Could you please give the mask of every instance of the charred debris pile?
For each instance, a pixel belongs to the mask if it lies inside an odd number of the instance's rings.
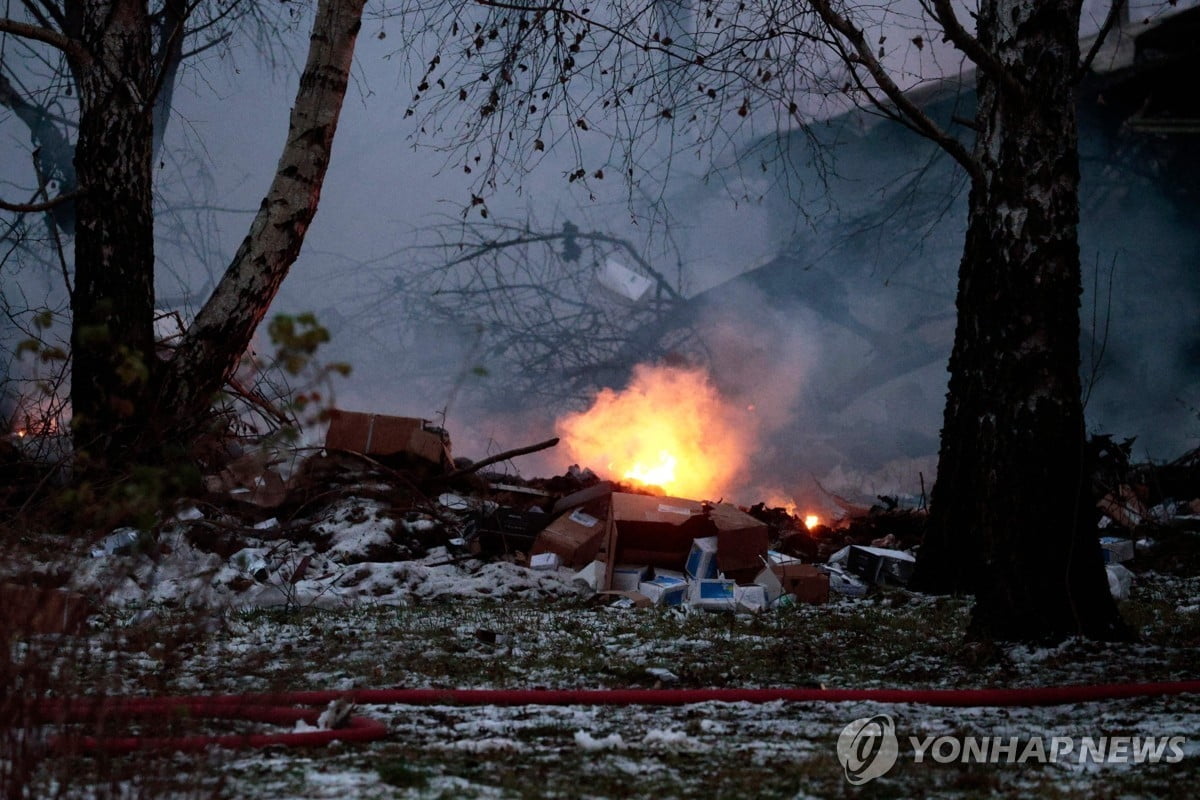
[[[322,571],[345,590],[370,579],[372,567],[420,562],[422,568],[453,565],[465,576],[502,562],[573,586],[601,602],[640,607],[680,605],[711,610],[758,612],[798,602],[823,603],[833,594],[859,597],[909,582],[926,514],[886,496],[867,506],[827,495],[842,512],[836,523],[809,525],[783,508],[666,496],[647,489],[603,480],[584,466],[550,478],[524,479],[495,467],[520,455],[553,446],[555,439],[474,462],[452,458],[449,434],[424,420],[335,410],[323,449],[301,452],[250,450],[206,475],[204,496],[189,499],[152,531],[127,528],[99,532],[87,555],[110,562],[134,555],[163,563],[180,544],[230,567],[212,579],[229,596],[275,584],[287,600],[288,589]],[[1193,572],[1198,565],[1196,541],[1200,528],[1200,450],[1157,468],[1129,463],[1129,445],[1098,436],[1094,488],[1102,514],[1097,539],[1115,596],[1126,597],[1136,569]],[[336,533],[357,525],[354,543],[349,546]],[[47,588],[45,580],[33,580],[39,592]]]

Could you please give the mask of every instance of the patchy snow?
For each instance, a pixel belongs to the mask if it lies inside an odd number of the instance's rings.
[[[867,598],[833,597],[830,603],[740,617],[690,609],[624,609],[591,603],[568,569],[537,571],[506,562],[485,563],[441,546],[404,561],[395,557],[415,536],[437,530],[443,522],[420,514],[398,518],[376,500],[348,497],[299,521],[282,514],[270,524],[234,525],[210,508],[185,510],[159,533],[152,549],[77,561],[71,583],[108,606],[91,635],[71,650],[52,638],[20,642],[13,652],[23,664],[45,655],[53,677],[70,676],[89,692],[188,694],[363,688],[579,688],[675,686],[1003,687],[1196,679],[1200,577],[1131,565],[1138,578],[1127,589],[1143,641],[1116,645],[1073,639],[1052,647],[971,647],[960,641],[967,614],[964,602],[887,589]],[[310,800],[329,798],[630,796],[649,786],[654,796],[831,796],[848,788],[834,748],[839,732],[853,719],[888,713],[901,737],[901,764],[874,787],[886,796],[1161,796],[1200,779],[1200,697],[1125,699],[1040,708],[954,708],[878,703],[704,703],[677,707],[364,705],[353,712],[385,721],[392,735],[369,746],[338,745],[317,751],[207,754],[229,797]],[[974,770],[957,765],[915,765],[906,736],[1186,736],[1180,764],[1146,765],[1072,763]],[[1158,554],[1173,544],[1165,533]]]
[[[574,740],[577,746],[588,751],[615,749],[622,749],[626,746],[621,733],[613,733],[600,738],[593,737],[590,733],[581,730],[574,733]]]
[[[680,729],[650,729],[641,740],[643,745],[651,747],[661,747],[669,749],[692,750],[705,750],[709,746]]]
[[[348,608],[364,601],[400,606],[420,599],[487,597],[506,600],[578,597],[587,592],[570,581],[570,571],[535,571],[507,562],[488,563],[451,554],[439,546],[417,560],[399,560],[394,556],[398,527],[404,534],[438,524],[421,518],[398,526],[378,501],[349,498],[325,509],[297,538],[281,538],[280,529],[288,524],[271,519],[238,532],[245,545],[226,558],[197,548],[186,524],[197,524],[193,512],[185,512],[188,522],[166,527],[158,537],[158,554],[109,555],[81,562],[74,572],[69,586],[110,605],[124,607],[157,603],[211,609],[282,607]]]

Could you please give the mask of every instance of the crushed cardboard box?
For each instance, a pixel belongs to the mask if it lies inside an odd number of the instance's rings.
[[[814,604],[822,604],[828,601],[830,586],[829,576],[813,565],[804,564],[795,559],[786,558],[778,562],[770,559],[755,578],[755,583],[764,589],[768,604],[773,604],[784,596],[792,596],[799,602]]]
[[[835,554],[829,559],[829,563],[844,566],[845,571],[858,577],[868,584],[892,583],[903,585],[907,584],[915,567],[915,558],[912,554],[897,550],[857,545],[851,545]]]
[[[273,467],[271,455],[264,451],[253,451],[234,460],[218,472],[204,477],[205,489],[214,494],[227,494],[235,499],[268,509],[280,506],[287,497],[288,485]]]
[[[580,569],[595,560],[605,542],[608,532],[607,515],[607,498],[601,497],[592,500],[561,515],[542,530],[537,536],[531,551],[532,556],[548,553],[553,553],[559,556],[563,564],[575,569]],[[594,588],[607,588],[599,584]],[[601,577],[600,584],[604,582]]]
[[[532,553],[557,552],[565,563],[577,569],[598,558],[608,565],[602,587],[613,588],[613,567],[618,563],[640,564],[672,570],[683,570],[696,539],[716,538],[714,578],[718,571],[729,577],[749,582],[757,572],[768,547],[768,530],[766,524],[732,506],[721,504],[716,505],[688,499],[614,492],[609,488],[591,487],[557,502],[553,509],[559,516],[538,535]]]
[[[417,458],[441,468],[447,468],[452,462],[449,436],[444,430],[436,427],[428,420],[379,414],[331,409],[330,413],[330,426],[326,435],[325,448],[333,450],[347,450],[375,457],[404,456]]]
[[[653,605],[652,600],[636,590],[604,590],[597,593],[603,596],[614,597],[619,599],[617,605],[623,605],[638,608],[647,608]]]
[[[820,564],[816,568],[828,576],[830,589],[840,594],[855,597],[861,597],[867,595],[869,586],[857,577],[847,572],[836,564]]]

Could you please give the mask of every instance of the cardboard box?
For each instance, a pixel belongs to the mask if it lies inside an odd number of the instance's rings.
[[[722,571],[743,570],[756,572],[767,549],[768,532],[765,524],[732,506],[725,504],[714,505],[684,498],[638,495],[618,492],[612,494],[611,515],[619,537],[618,550],[626,548],[653,555],[653,560],[621,555],[620,560],[678,569],[687,557],[694,539],[716,536],[718,540],[717,568]]]
[[[735,600],[738,610],[746,611],[754,613],[765,611],[770,605],[766,590],[762,585],[754,585],[744,586],[740,585],[735,587],[734,594]]]
[[[772,550],[767,551],[766,563],[771,564],[803,563],[802,559],[786,555],[778,551]]]
[[[654,574],[654,578],[667,578],[676,582],[685,583],[688,581],[685,573],[681,571],[655,567]]]
[[[845,564],[846,570],[871,584],[890,583],[907,584],[915,567],[915,557],[902,551],[865,546],[854,545],[849,548]]]
[[[710,517],[717,530],[718,547],[717,552],[717,569],[728,577],[749,580],[758,572],[769,546],[769,532],[766,524],[728,504],[711,506]]]
[[[577,568],[593,559],[600,559],[610,566],[602,587],[612,588],[612,566],[619,563],[646,564],[656,568],[679,570],[684,567],[696,539],[715,540],[714,565],[702,564],[704,575],[715,578],[722,564],[745,573],[736,577],[753,578],[767,550],[767,530],[765,524],[731,506],[709,504],[683,498],[643,495],[606,491],[601,485],[574,493],[555,504],[556,512],[571,509],[570,514],[560,516],[540,534],[531,552],[558,552],[565,563]]]
[[[557,553],[547,552],[531,556],[530,561],[530,568],[534,570],[543,571],[552,571],[557,569],[561,564],[561,558]]]
[[[822,572],[828,576],[830,589],[842,595],[860,597],[865,596],[868,591],[868,585],[856,577],[848,573],[839,566],[827,564],[816,567]]]
[[[620,591],[636,591],[641,583],[649,579],[650,575],[650,567],[646,565],[638,565],[622,564],[614,567],[612,574],[611,588]]]
[[[445,431],[433,427],[430,421],[421,419],[332,409],[330,413],[330,426],[326,435],[325,447],[334,450],[348,450],[376,457],[401,455],[415,457],[443,468],[452,463],[449,438]]]
[[[530,554],[535,556],[545,553],[556,553],[560,558],[562,563],[575,569],[579,569],[596,559],[605,541],[608,531],[605,515],[605,501],[595,500],[590,504],[576,508],[561,515],[542,530],[535,539]],[[596,588],[607,588],[602,580]]]
[[[1101,537],[1099,541],[1104,564],[1114,564],[1121,563],[1134,559],[1134,544],[1132,540],[1115,537]]]
[[[269,454],[264,451],[253,451],[242,456],[227,465],[218,473],[204,477],[205,489],[213,493],[227,493],[232,498],[266,508],[274,508],[282,504],[287,496],[287,487],[281,476],[272,468]]]
[[[717,579],[704,579],[692,581],[688,585],[688,595],[687,602],[693,606],[710,610],[736,610],[737,606],[736,590],[738,585],[733,580]]]
[[[692,546],[685,563],[685,574],[692,580],[696,580],[716,578],[718,574],[716,561],[718,546],[718,537],[706,537],[693,540]]]
[[[598,593],[601,595],[622,598],[617,604],[636,608],[644,608],[649,607],[653,604],[649,598],[637,591],[631,590],[605,590]]]
[[[801,563],[784,563],[782,564],[773,564],[770,569],[778,579],[783,594],[794,595],[799,602],[814,604],[823,604],[829,601],[830,577],[815,566]]]
[[[572,583],[582,585],[594,591],[600,589],[606,571],[604,563],[599,561],[593,561],[572,576]]]
[[[650,599],[655,606],[677,606],[682,604],[687,594],[688,586],[687,581],[665,576],[657,576],[653,580],[641,582],[638,588],[639,592]]]
[[[597,279],[601,286],[635,303],[641,299],[653,284],[652,280],[624,266],[610,257],[606,259],[604,265],[597,270]]]
[[[756,575],[754,583],[764,588],[768,602],[771,604],[775,603],[784,593],[780,579],[770,567],[765,567]]]

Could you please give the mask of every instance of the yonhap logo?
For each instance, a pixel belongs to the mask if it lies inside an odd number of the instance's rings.
[[[929,734],[905,737],[911,748],[912,763],[919,765],[974,764],[1019,765],[1034,763],[1072,766],[1126,764],[1178,764],[1186,758],[1187,736],[1154,734],[1081,736],[1036,734],[1031,736],[957,735]],[[886,774],[898,763],[900,745],[894,720],[890,715],[881,714],[854,720],[845,726],[836,741],[836,752],[847,782],[859,787]]]
[[[844,769],[846,780],[853,785],[862,785],[887,773],[896,763],[899,751],[894,721],[889,715],[881,715],[854,720],[845,727],[838,738],[836,749],[839,760]]]

